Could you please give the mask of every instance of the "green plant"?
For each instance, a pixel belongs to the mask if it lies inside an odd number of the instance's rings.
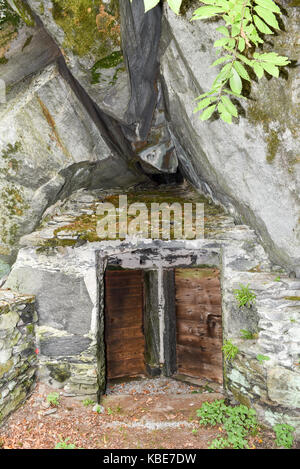
[[[251,331],[243,329],[241,329],[241,337],[246,340],[252,340],[256,338],[257,334],[251,332]]]
[[[230,340],[226,340],[222,348],[223,353],[224,351],[224,359],[230,361],[234,359],[239,351],[238,347],[235,346]]]
[[[239,307],[250,307],[254,304],[256,299],[256,295],[250,290],[249,285],[250,284],[246,285],[240,284],[240,288],[234,290],[234,294],[238,302]]]
[[[270,357],[260,354],[259,353],[256,357],[256,358],[261,364],[264,361],[269,361],[270,359]]]
[[[287,57],[279,55],[275,52],[256,52],[255,48],[262,47],[265,42],[265,35],[272,35],[281,29],[277,20],[281,13],[280,7],[272,0],[201,0],[202,6],[194,11],[192,21],[213,18],[222,19],[224,24],[215,28],[222,37],[214,42],[214,46],[221,56],[213,62],[212,66],[222,66],[209,91],[200,95],[197,99],[198,103],[194,112],[201,112],[200,119],[204,121],[210,118],[216,110],[222,120],[228,123],[232,123],[232,117],[238,117],[238,107],[233,103],[232,98],[245,98],[243,82],[251,82],[252,71],[259,80],[266,73],[277,78],[279,74],[279,67],[287,66],[290,62]],[[170,8],[178,15],[183,0],[167,0]],[[156,6],[160,0],[144,0],[146,12]]]
[[[168,3],[171,9],[177,14],[179,14],[181,5],[183,1],[184,0],[167,0]],[[150,10],[160,3],[160,0],[144,0],[145,9],[145,13],[146,12]],[[131,2],[133,1],[131,0],[130,0]]]
[[[60,441],[55,445],[55,449],[76,449],[76,445],[68,442],[70,439],[71,438],[66,438],[64,441],[60,435]]]
[[[201,408],[196,411],[197,415],[200,419],[199,424],[206,426],[214,426],[223,423],[224,416],[226,411],[227,407],[224,400],[216,400],[212,402],[204,402],[201,407]]]
[[[50,403],[51,406],[55,406],[55,407],[59,405],[59,394],[56,392],[52,392],[54,393],[50,393],[47,397],[47,402]]]
[[[94,404],[94,401],[90,399],[86,399],[84,400],[83,401],[83,406],[87,407]]]
[[[222,425],[222,429],[226,432],[226,436],[217,438],[212,441],[208,449],[221,449],[225,448],[240,449],[248,448],[248,437],[252,434],[256,434],[258,430],[258,424],[255,410],[248,408],[247,406],[241,405],[233,407],[226,405],[224,400],[218,400],[210,403],[208,402],[203,403],[200,409],[197,410],[197,415],[200,419],[198,424],[208,426]]]
[[[93,411],[94,411],[99,414],[103,413],[104,411],[104,409],[102,405],[98,404],[96,404],[93,409]]]
[[[293,438],[293,433],[295,430],[295,428],[287,424],[276,424],[273,429],[276,435],[276,437],[275,442],[278,447],[284,447],[288,449],[289,449],[293,446],[294,436]]]

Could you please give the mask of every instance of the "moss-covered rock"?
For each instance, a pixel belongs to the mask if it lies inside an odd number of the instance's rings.
[[[59,382],[59,383],[63,383],[70,378],[71,374],[70,369],[70,365],[67,363],[62,363],[54,364],[50,363],[46,365],[50,373],[50,377]]]
[[[121,48],[119,2],[115,0],[108,2],[89,0],[71,0],[67,2],[63,0],[52,0],[49,7],[49,2],[45,0],[29,0],[29,4],[35,13],[39,16],[50,35],[55,39],[62,51],[70,70],[86,91],[99,106],[117,119],[122,119],[129,101],[129,85]]]

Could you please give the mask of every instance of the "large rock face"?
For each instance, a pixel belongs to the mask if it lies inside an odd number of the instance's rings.
[[[123,59],[120,42],[120,19],[118,1],[114,0],[103,1],[85,0],[73,0],[66,2],[62,0],[28,0],[28,3],[34,12],[41,20],[45,28],[61,49],[70,71],[96,103],[109,114],[115,118],[122,120],[128,105],[130,97],[128,76]]]
[[[62,58],[58,66],[56,60],[60,55],[60,51],[41,26],[32,24],[29,26],[19,19],[16,24],[8,24],[3,29],[8,40],[0,39],[2,43],[0,69],[0,77],[6,86],[6,102],[0,105],[0,278],[6,273],[15,256],[20,236],[33,230],[39,221],[46,208],[57,200],[82,187],[107,188],[129,186],[142,180],[135,170],[129,169],[125,154],[127,150],[126,144],[119,138],[117,125],[109,117],[99,116],[90,103],[87,107],[84,102],[84,94],[76,91],[76,83],[71,83],[68,78],[62,76]],[[111,136],[104,129],[109,128]]]
[[[242,103],[244,111],[232,126],[220,120],[212,120],[204,123],[193,113],[194,99],[202,93],[209,90],[217,70],[209,67],[216,58],[212,45],[217,36],[215,23],[204,21],[189,22],[191,11],[185,17],[177,17],[166,7],[164,17],[161,50],[161,72],[165,85],[166,98],[172,129],[181,146],[179,154],[182,168],[195,185],[211,192],[214,197],[228,207],[247,223],[257,230],[265,245],[275,261],[300,275],[299,180],[300,173],[299,146],[297,123],[297,68],[291,68],[278,79],[264,79],[252,85],[251,98],[246,104]],[[286,30],[274,38],[274,51],[296,60],[296,8],[286,6],[288,15],[284,17]]]

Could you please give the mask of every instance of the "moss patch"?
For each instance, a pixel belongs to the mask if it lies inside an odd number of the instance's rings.
[[[73,247],[75,246],[77,242],[76,240],[66,239],[59,239],[56,238],[52,239],[46,240],[42,242],[37,250],[38,253],[47,253],[52,249],[59,247]]]
[[[50,372],[50,377],[59,382],[62,383],[71,377],[70,368],[69,364],[47,364],[47,367]]]
[[[282,69],[279,78],[270,77],[262,79],[260,83],[254,87],[251,94],[254,99],[250,101],[247,111],[247,117],[252,124],[262,126],[265,134],[264,137],[266,144],[266,160],[269,164],[274,162],[280,156],[284,160],[282,167],[290,172],[294,171],[294,164],[299,163],[298,153],[296,149],[287,150],[284,146],[284,141],[286,137],[286,133],[291,134],[291,140],[298,138],[299,127],[298,123],[299,119],[299,107],[294,98],[294,84],[297,77],[297,67],[294,66],[297,58],[297,42],[298,26],[297,17],[292,10],[288,9],[285,21],[286,25],[284,30],[280,34],[272,36],[272,43],[267,41],[264,45],[264,52],[276,51],[278,54],[288,56],[294,65]],[[287,8],[293,5],[286,5]]]
[[[267,153],[266,158],[269,163],[271,163],[274,159],[277,153],[280,144],[280,140],[276,131],[272,130],[271,130],[267,136],[266,138],[267,146]]]
[[[110,5],[105,7],[101,0],[99,8],[99,1],[91,0],[70,0],[66,2],[63,0],[53,0],[53,4],[52,15],[57,24],[63,29],[65,36],[63,46],[69,49],[75,54],[81,57],[89,53],[91,53],[100,58],[107,56],[112,49],[120,45],[120,32],[118,2],[110,2]]]
[[[28,37],[27,38],[22,48],[22,50],[23,52],[25,48],[29,46],[32,40],[33,36],[32,35]]]
[[[180,14],[185,15],[190,9],[195,8],[200,6],[200,4],[199,0],[183,0],[180,10]]]
[[[214,231],[216,222],[219,218],[222,219],[223,211],[221,208],[209,203],[207,199],[191,189],[189,191],[183,190],[174,187],[174,188],[161,189],[160,192],[142,191],[127,194],[127,202],[128,206],[134,203],[144,203],[148,211],[148,217],[149,237],[150,235],[150,211],[152,203],[162,204],[163,203],[171,205],[179,202],[182,208],[185,203],[193,203],[193,220],[195,223],[196,214],[195,203],[203,203],[205,206],[205,235],[209,234],[210,230]],[[98,242],[104,240],[97,235],[97,225],[107,214],[102,216],[97,214],[98,203],[95,202],[90,208],[93,213],[89,214],[85,213],[77,217],[71,222],[62,227],[58,227],[54,232],[54,237],[46,241],[39,247],[39,252],[52,248],[64,245],[76,245],[78,240],[84,240],[90,242]],[[116,209],[116,220],[117,234],[116,238],[105,238],[108,239],[119,239],[119,196],[119,194],[107,196],[98,202],[112,203]],[[173,220],[173,214],[171,210],[171,220],[170,239],[176,239],[175,224]],[[127,214],[127,225],[138,216],[138,212],[133,215]],[[159,237],[162,238],[162,213],[160,217]]]
[[[101,59],[95,63],[91,70],[91,73],[92,77],[91,82],[92,84],[96,84],[100,82],[101,78],[101,69],[107,69],[114,68],[123,63],[123,54],[121,50],[117,51],[114,51],[109,55]],[[121,69],[119,69],[115,72],[111,85],[112,83],[113,85],[117,78],[118,72]],[[123,67],[122,70],[126,70]]]
[[[23,188],[18,186],[9,180],[10,176],[12,176],[19,170],[19,160],[17,159],[17,155],[20,151],[22,147],[20,142],[16,142],[15,144],[8,144],[6,148],[0,155],[0,162],[1,166],[0,171],[0,177],[2,180],[2,185],[0,193],[1,204],[0,211],[0,235],[2,242],[11,246],[16,242],[18,234],[18,223],[16,218],[24,215],[24,213],[29,207],[25,199]]]
[[[11,359],[4,364],[0,365],[0,378],[1,378],[12,369],[13,365],[13,361]]]
[[[19,26],[21,20],[20,19],[19,15],[11,8],[6,0],[0,0],[0,13],[1,11],[0,20],[0,30],[2,29],[2,25],[6,24],[10,24],[16,28]]]
[[[16,11],[27,26],[34,27],[35,23],[32,13],[27,3],[22,0],[12,0],[15,6]]]

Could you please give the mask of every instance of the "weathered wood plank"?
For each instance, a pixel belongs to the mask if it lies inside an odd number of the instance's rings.
[[[205,321],[208,315],[218,316],[221,317],[221,305],[200,305],[202,304],[194,305],[188,305],[180,303],[177,303],[177,318],[182,319],[193,321],[197,321],[203,317],[203,322]]]
[[[113,361],[108,361],[107,366],[108,371],[107,374],[108,378],[111,379],[126,377],[132,377],[146,374],[145,373],[145,368],[144,359],[140,359],[132,358],[132,359]],[[124,370],[126,370],[126,374],[124,377]]]
[[[178,372],[186,375],[200,378],[203,377],[221,382],[223,374],[222,367],[222,326],[221,303],[221,290],[219,278],[219,273],[217,269],[179,269],[175,271],[176,305],[177,331],[177,343],[176,347],[177,355],[177,364]]]
[[[105,278],[105,332],[107,367],[107,375],[109,379],[141,375],[145,374],[145,363],[144,359],[145,341],[143,330],[143,275],[141,271],[127,270],[107,270]]]

